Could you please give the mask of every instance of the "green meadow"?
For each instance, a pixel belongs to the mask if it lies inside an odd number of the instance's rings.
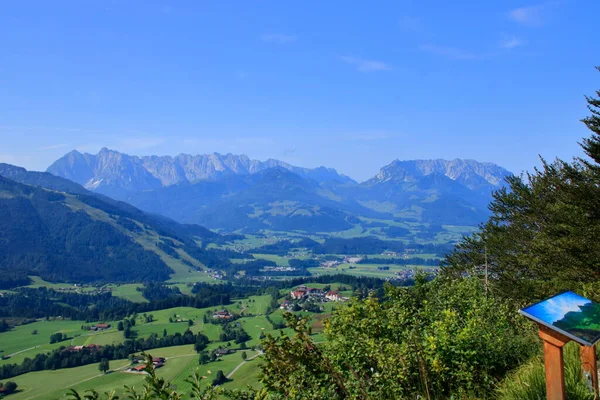
[[[230,346],[235,352],[205,365],[199,365],[198,356],[191,345],[154,349],[148,351],[151,355],[167,357],[167,364],[156,372],[167,379],[182,393],[188,393],[192,386],[186,380],[196,368],[204,378],[204,385],[210,384],[218,371],[222,370],[226,376],[231,375],[231,379],[224,386],[229,388],[259,387],[260,365],[262,361],[259,353],[250,349],[242,350],[233,342],[220,342],[221,325],[203,321],[205,316],[212,322],[212,313],[223,308],[242,317],[236,320],[252,338],[245,345],[251,347],[260,344],[262,335],[279,335],[280,331],[275,330],[265,315],[271,302],[271,296],[264,295],[232,300],[232,304],[198,309],[190,307],[179,307],[138,314],[132,330],[133,337],[147,337],[153,334],[162,336],[165,330],[167,334],[182,333],[187,329],[207,335],[211,342],[206,350]],[[25,325],[18,326],[0,335],[0,355],[11,355],[10,359],[0,361],[0,366],[4,363],[21,363],[26,357],[33,358],[36,354],[49,352],[62,346],[95,344],[106,345],[122,343],[125,339],[122,332],[117,330],[118,321],[108,321],[112,326],[107,330],[96,333],[81,329],[82,325],[92,325],[96,323],[55,319],[46,321],[41,320]],[[112,360],[110,364],[111,371],[106,374],[99,373],[97,364],[59,370],[34,372],[10,378],[19,385],[19,391],[9,397],[14,400],[25,399],[66,399],[65,394],[70,387],[82,392],[92,388],[101,393],[115,389],[122,395],[124,384],[140,388],[145,377],[141,374],[126,372],[129,360]],[[312,326],[316,341],[323,341],[323,319],[329,316],[338,303],[325,303],[323,313],[316,315],[305,311],[297,313],[313,317]],[[138,302],[145,301],[137,289],[138,284],[110,285],[114,295]],[[50,335],[57,332],[65,333],[69,338],[59,343],[49,344]],[[269,317],[277,324],[283,321],[283,310],[276,309]],[[246,351],[248,357],[258,356],[245,362],[241,358],[242,351]],[[281,330],[284,335],[292,335],[292,331],[288,328]],[[47,286],[45,281],[37,280],[35,284]],[[177,284],[180,289],[189,288],[186,284]],[[325,284],[311,284],[310,286],[322,288]],[[341,286],[335,283],[330,285],[334,290]],[[280,292],[283,297],[290,289]],[[151,315],[152,321],[146,322]]]

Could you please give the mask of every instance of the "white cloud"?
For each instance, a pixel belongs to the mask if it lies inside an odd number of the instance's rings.
[[[282,44],[295,42],[298,38],[296,35],[285,34],[281,33],[267,33],[269,34],[264,34],[260,36],[261,40],[268,43],[277,43]]]
[[[481,58],[485,56],[484,54],[479,54],[468,51],[454,47],[449,46],[422,45],[421,50],[432,54],[446,57],[451,59],[460,60],[470,60],[477,59]]]
[[[499,46],[504,49],[511,49],[522,46],[526,44],[526,41],[523,40],[515,36],[509,36],[511,37],[507,37],[500,41]]]
[[[363,72],[374,72],[391,70],[392,69],[391,65],[381,61],[374,60],[370,60],[359,58],[347,56],[342,56],[341,59],[347,63],[357,66],[358,71]]]
[[[509,18],[518,23],[523,25],[532,26],[537,26],[541,25],[544,21],[544,12],[550,3],[545,3],[536,5],[522,7],[511,10],[508,14]]]

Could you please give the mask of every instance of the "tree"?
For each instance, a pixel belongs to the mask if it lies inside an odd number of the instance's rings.
[[[193,320],[191,319],[188,320],[188,325],[189,327],[193,326]]]
[[[167,336],[167,332],[166,327],[163,331],[163,337],[166,337]]]
[[[482,282],[475,278],[451,280],[439,277],[430,282],[419,278],[416,285],[408,288],[386,285],[384,302],[373,296],[352,300],[349,305],[337,310],[326,325],[325,333],[328,340],[325,346],[316,345],[311,338],[310,324],[306,317],[289,313],[284,314],[288,325],[295,333],[293,339],[283,335],[276,337],[268,336],[264,342],[263,384],[268,392],[290,399],[321,398],[333,399],[370,398],[448,398],[459,393],[469,393],[470,398],[489,398],[504,375],[538,350],[537,339],[530,324],[516,313],[511,302],[487,293]]]
[[[212,384],[212,386],[216,386],[221,385],[229,380],[225,377],[225,376],[222,370],[218,370],[216,376],[213,381]]]
[[[117,324],[118,331],[123,331],[124,329],[124,325],[123,321],[119,321],[118,326]]]
[[[109,360],[106,358],[102,358],[99,364],[98,368],[101,372],[105,374],[110,368],[109,364]]]
[[[37,335],[38,333],[37,329],[35,329],[30,333],[33,335]]]
[[[197,340],[195,344],[195,350],[199,353],[204,350],[205,350],[209,342],[209,338],[205,335],[201,333],[197,333]]]
[[[477,233],[464,239],[446,259],[442,266],[445,274],[456,277],[466,273],[483,279],[487,269],[489,289],[500,295],[526,302],[542,298],[561,290],[578,290],[595,299],[600,299],[600,287],[597,283],[600,279],[600,242],[596,239],[600,233],[600,99],[587,97],[588,107],[592,115],[582,120],[591,132],[591,137],[583,139],[581,146],[590,159],[575,158],[571,163],[559,160],[549,163],[542,159],[542,167],[524,176],[512,176],[507,179],[508,186],[495,193],[490,208],[492,215]]]
[[[5,383],[3,387],[3,393],[4,395],[8,395],[14,393],[18,387],[18,386],[15,382],[11,381],[9,381]]]
[[[61,341],[66,339],[66,333],[64,336],[62,333],[58,332],[53,334],[50,337],[50,344],[61,342]]]
[[[245,351],[241,353],[241,357],[243,361],[246,361],[247,359],[247,354]]]
[[[201,351],[199,354],[199,364],[202,365],[209,363],[211,361],[210,356],[207,351]]]
[[[123,332],[123,335],[125,339],[127,339],[131,337],[131,334],[132,332],[130,327],[126,327]]]

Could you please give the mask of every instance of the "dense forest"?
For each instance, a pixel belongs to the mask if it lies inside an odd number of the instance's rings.
[[[380,254],[385,251],[389,251],[402,252],[408,249],[424,253],[432,253],[443,257],[453,247],[449,244],[428,244],[410,243],[406,244],[402,242],[393,240],[383,240],[373,236],[344,239],[346,238],[326,238],[323,244],[307,238],[297,241],[283,240],[276,243],[263,246],[255,250],[256,253],[265,254],[274,254],[282,256],[287,254],[294,249],[303,248],[311,251],[315,254],[340,254],[345,255],[368,254]]]

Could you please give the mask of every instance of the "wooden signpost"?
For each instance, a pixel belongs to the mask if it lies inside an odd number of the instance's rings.
[[[600,321],[594,321],[590,323],[589,319],[585,319],[584,313],[594,308],[600,309],[600,305],[571,292],[566,292],[518,311],[523,315],[539,324],[539,335],[544,345],[544,358],[547,400],[566,400],[565,391],[563,349],[565,344],[572,340],[580,344],[580,358],[582,365],[583,377],[594,395],[594,399],[599,399],[599,394],[597,360],[595,344],[600,338],[600,331],[596,332],[592,327],[600,325]],[[578,321],[577,317],[581,315],[581,325],[572,326],[559,322],[564,319],[566,314],[570,314],[569,322]],[[590,328],[586,328],[585,324],[589,324]],[[565,298],[556,299],[560,296]],[[567,303],[572,300],[572,304]]]

